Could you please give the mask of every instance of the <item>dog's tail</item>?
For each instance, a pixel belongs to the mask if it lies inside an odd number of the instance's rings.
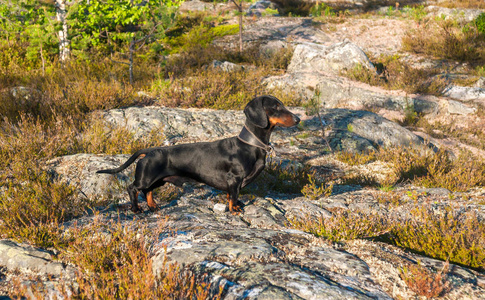
[[[113,169],[98,170],[96,173],[101,173],[114,174],[119,172],[125,169],[135,161],[139,156],[143,155],[143,156],[150,152],[154,150],[156,148],[146,148],[148,149],[143,149],[139,150],[132,155],[125,163],[117,168]]]

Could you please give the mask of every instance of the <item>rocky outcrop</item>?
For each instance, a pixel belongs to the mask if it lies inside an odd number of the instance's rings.
[[[445,96],[463,101],[468,101],[485,100],[485,89],[481,87],[470,87],[454,86],[450,86],[445,89],[443,93]]]
[[[276,128],[271,140],[277,153],[283,160],[296,156],[304,157],[311,153],[320,153],[329,145],[334,151],[367,152],[383,147],[420,147],[426,145],[422,138],[397,124],[369,111],[358,111],[346,109],[321,109],[322,125],[319,118],[306,116],[298,109],[293,109],[303,120],[299,128]],[[188,141],[201,141],[212,140],[236,135],[242,128],[245,117],[241,111],[185,110],[154,107],[135,107],[131,108],[110,110],[101,114],[105,121],[115,126],[127,127],[140,135],[148,133],[164,124],[163,133],[168,132],[159,144],[164,145]],[[91,199],[115,199],[119,202],[128,202],[125,188],[133,178],[134,163],[126,171],[113,175],[99,174],[95,172],[102,169],[111,169],[119,166],[129,158],[130,154],[113,155],[78,154],[55,158],[47,162],[50,172],[77,188],[80,197]],[[326,132],[328,145],[321,136],[322,127]],[[313,138],[299,138],[302,134]]]
[[[157,242],[151,246],[152,271],[157,274],[169,263],[175,262],[200,274],[208,274],[215,295],[221,287],[225,299],[326,299],[384,299],[409,298],[415,295],[400,277],[401,267],[417,263],[437,271],[442,270],[444,262],[414,254],[385,243],[361,239],[335,244],[293,228],[289,222],[300,216],[317,220],[330,217],[337,207],[342,210],[367,210],[389,216],[407,215],[413,205],[427,205],[422,200],[417,201],[407,198],[410,204],[388,209],[377,201],[376,195],[364,190],[352,190],[314,200],[302,197],[270,195],[263,197],[241,196],[245,210],[239,215],[219,211],[214,208],[220,201],[219,192],[208,187],[192,187],[186,189],[184,194],[168,203],[162,199],[156,199],[162,208],[157,212],[134,215],[131,211],[109,208],[94,216],[85,216],[78,220],[77,224],[89,224],[96,218],[103,221],[118,220],[130,228],[129,224],[135,219],[144,223],[149,228],[157,226],[160,219],[166,219],[166,231],[161,234]],[[482,299],[485,295],[485,282],[483,274],[451,263],[445,278],[451,286],[444,299]],[[42,257],[42,263],[57,264],[44,252],[27,250],[9,241],[1,241],[0,246],[0,256],[13,250],[23,252],[28,256],[9,256],[18,258],[17,265],[33,256]],[[437,208],[450,199],[448,193],[436,193],[430,189],[415,191],[433,196],[430,200]],[[471,194],[460,200],[455,199],[456,208],[462,210],[477,209],[470,201],[475,196]],[[395,191],[405,198],[409,187]],[[73,226],[71,221],[66,227]]]
[[[160,249],[153,259],[153,268],[155,273],[159,273],[164,264],[164,258],[194,268],[200,272],[213,274],[213,282],[227,290],[226,299],[237,299],[241,297],[248,297],[252,299],[264,299],[271,296],[277,299],[293,299],[297,297],[304,299],[391,299],[373,280],[367,265],[357,257],[348,253],[334,249],[330,246],[319,243],[312,235],[296,230],[285,229],[277,219],[286,220],[282,208],[271,204],[270,199],[257,198],[254,203],[245,207],[245,213],[240,217],[227,214],[219,215],[212,212],[211,207],[194,206],[189,198],[187,205],[171,207],[160,213],[174,219],[168,226],[179,229],[177,236],[165,236],[160,239]],[[259,216],[254,215],[255,210],[259,210]]]
[[[318,95],[319,102],[324,107],[330,108],[339,107],[382,108],[390,110],[401,111],[408,107],[412,107],[415,111],[423,113],[437,113],[439,107],[437,101],[433,101],[414,95],[405,96],[393,91],[385,91],[371,87],[361,83],[354,82],[345,78],[313,73],[305,72],[303,73],[290,73],[280,76],[274,76],[266,78],[263,82],[269,89],[277,89],[287,93],[297,93],[303,101],[307,101]]]
[[[50,171],[63,180],[76,188],[80,197],[99,200],[106,199],[123,199],[125,195],[125,189],[130,179],[130,175],[125,175],[133,171],[133,167],[128,168],[128,172],[111,175],[101,174],[96,174],[96,171],[103,169],[110,169],[118,167],[128,159],[131,155],[119,155],[113,156],[86,154],[78,154],[59,157],[51,160],[46,164]]]
[[[364,152],[370,150],[375,150],[380,147],[407,147],[420,145],[424,144],[424,140],[405,128],[374,113],[367,111],[354,111],[346,109],[331,109],[323,112],[322,117],[333,130],[329,135],[330,144],[334,150],[353,152]]]
[[[117,109],[101,112],[94,117],[103,119],[109,124],[116,127],[125,127],[133,131],[136,137],[147,135],[153,130],[157,130],[161,136],[168,140],[173,141],[180,139],[209,140],[239,133],[244,123],[245,118],[242,113],[236,113],[230,110],[224,111],[214,114],[213,110],[203,109],[187,109],[167,108],[156,106],[149,106],[147,107],[132,107],[125,109]],[[159,142],[162,144],[163,140]]]
[[[133,107],[125,109],[115,109],[95,114],[113,126],[125,127],[133,131],[136,136],[147,135],[154,130],[159,130],[162,137],[159,145],[166,145],[184,141],[195,141],[212,140],[237,135],[243,126],[245,119],[243,112],[239,111],[208,110],[164,108],[152,106],[150,107]],[[372,112],[346,109],[325,109],[320,112],[326,123],[325,128],[329,133],[332,141],[339,145],[338,149],[352,151],[356,148],[341,147],[344,143],[337,140],[341,137],[346,140],[351,139],[362,139],[362,143],[374,147],[396,147],[422,144],[421,139],[403,127]],[[321,128],[319,119],[315,116],[311,117],[306,115],[301,109],[295,108],[294,112],[303,119],[302,125],[299,129],[293,128],[277,128],[272,136],[272,141],[277,148],[286,144],[295,136],[307,132],[311,134],[320,132]],[[422,111],[427,108],[417,99],[414,104],[396,103],[395,106],[413,105],[417,111]],[[293,145],[308,148],[321,146],[309,144],[304,140],[297,141],[293,140]],[[82,157],[74,157],[75,161],[80,161],[83,166]],[[339,102],[329,102],[329,106],[337,106]],[[329,100],[324,92],[322,98]],[[59,164],[55,159],[52,163]],[[385,99],[381,100],[385,103]]]
[[[304,43],[296,46],[290,63],[288,67],[288,73],[310,72],[319,73],[327,73],[338,75],[340,71],[349,70],[358,66],[369,69],[374,69],[374,67],[365,53],[356,45],[349,41],[334,44],[327,46],[311,43]]]
[[[433,16],[449,18],[457,20],[461,22],[470,22],[476,19],[481,13],[485,11],[485,10],[477,9],[450,8],[443,7],[437,6],[426,6],[426,10],[430,16]]]
[[[218,10],[223,8],[227,6],[227,4],[225,3],[221,3],[211,2],[196,0],[190,0],[188,1],[183,1],[180,6],[179,9],[181,11],[186,11],[184,12],[193,11],[205,11]]]
[[[269,16],[277,16],[279,15],[278,10],[282,8],[280,8],[274,3],[268,0],[260,0],[250,5],[246,11],[246,15],[249,16],[256,16],[258,17],[271,15]],[[276,9],[276,12],[272,12],[275,11]]]
[[[29,271],[38,274],[56,276],[64,276],[68,278],[74,279],[75,275],[74,268],[64,266],[62,263],[53,261],[53,255],[47,251],[41,249],[37,249],[31,246],[25,245],[19,245],[19,244],[9,240],[0,240],[0,266],[4,266],[8,269],[13,270]]]
[[[312,18],[290,18],[267,17],[260,18],[253,22],[249,22],[245,24],[243,38],[244,48],[256,45],[263,48],[268,44],[272,44],[272,50],[278,50],[277,46],[286,47],[288,43],[293,44],[298,44],[307,42],[314,43],[321,43],[330,41],[328,36],[321,30],[312,25]],[[227,48],[235,48],[239,47],[239,36],[227,36],[214,42],[214,44]]]

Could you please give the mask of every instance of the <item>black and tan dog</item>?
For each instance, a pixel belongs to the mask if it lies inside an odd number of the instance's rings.
[[[132,204],[132,211],[137,212],[141,211],[138,205],[138,194],[141,190],[146,196],[147,203],[151,210],[156,210],[157,206],[153,199],[152,192],[155,188],[162,186],[167,182],[180,186],[185,182],[194,180],[227,192],[230,211],[239,211],[238,198],[241,188],[249,184],[261,173],[265,166],[266,154],[273,149],[269,144],[270,136],[275,126],[289,127],[299,123],[299,118],[286,109],[278,99],[272,96],[260,96],[249,102],[244,110],[247,119],[244,127],[238,136],[224,139],[213,142],[205,142],[144,149],[136,152],[122,165],[116,169],[100,170],[96,172],[112,174],[117,173],[125,169],[139,157],[145,155],[137,162],[134,182],[128,186],[127,190]]]

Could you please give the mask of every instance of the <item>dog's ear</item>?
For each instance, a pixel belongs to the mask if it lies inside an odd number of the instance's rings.
[[[248,103],[244,109],[244,112],[248,120],[255,125],[262,128],[266,128],[268,125],[268,119],[266,113],[263,106],[263,102],[264,98],[263,96],[260,96],[255,98]]]

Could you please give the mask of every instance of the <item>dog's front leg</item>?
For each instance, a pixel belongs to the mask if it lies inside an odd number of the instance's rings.
[[[134,213],[138,213],[142,212],[142,211],[138,205],[138,197],[139,191],[137,190],[136,189],[133,184],[131,184],[127,187],[127,191],[129,195],[131,202],[132,206],[131,209]]]

